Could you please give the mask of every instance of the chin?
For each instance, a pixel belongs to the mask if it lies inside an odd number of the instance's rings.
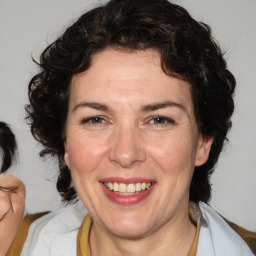
[[[127,226],[125,227],[111,228],[109,231],[114,235],[121,238],[126,239],[138,239],[147,236],[148,232],[147,229],[140,227],[136,226],[138,227],[129,226],[128,228]]]
[[[127,218],[119,216],[119,217],[114,218],[114,220],[106,225],[109,232],[119,237],[129,239],[133,239],[140,238],[145,236],[150,232],[151,228],[149,224],[147,222],[144,216],[140,217]]]

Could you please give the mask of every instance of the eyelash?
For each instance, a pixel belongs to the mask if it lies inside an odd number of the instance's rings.
[[[90,117],[82,120],[81,123],[82,124],[96,125],[100,125],[104,123],[102,122],[103,120],[105,124],[106,123],[108,122],[102,117],[100,116],[92,116],[94,117]]]
[[[174,122],[174,120],[170,118],[161,116],[155,116],[151,117],[151,118],[149,122],[153,121],[153,125],[154,124],[158,126],[162,125],[173,124]]]

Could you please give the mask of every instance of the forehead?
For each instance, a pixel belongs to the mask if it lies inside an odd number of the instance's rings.
[[[142,104],[149,104],[153,101],[165,101],[172,100],[185,105],[189,108],[193,105],[191,100],[190,85],[186,81],[166,75],[161,68],[161,62],[159,53],[153,50],[135,51],[131,52],[123,51],[117,51],[112,49],[108,49],[98,53],[93,56],[90,68],[84,72],[73,76],[71,86],[71,103],[78,102],[86,99],[88,101],[102,101],[106,100],[108,104],[117,100],[124,103],[137,99]]]

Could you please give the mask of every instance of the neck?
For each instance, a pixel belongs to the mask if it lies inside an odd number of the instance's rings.
[[[196,228],[191,221],[187,213],[183,215],[178,215],[178,217],[172,219],[159,229],[153,233],[141,238],[123,238],[104,230],[95,223],[93,223],[90,236],[90,240],[91,256],[139,256],[143,255],[152,256],[158,255],[165,256],[188,255],[196,233]]]

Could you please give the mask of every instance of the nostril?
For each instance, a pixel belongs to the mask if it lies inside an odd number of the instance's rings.
[[[144,150],[143,149],[143,144],[140,140],[136,130],[133,124],[129,124],[131,125],[124,125],[118,127],[113,135],[112,139],[111,148],[109,152],[109,159],[114,163],[119,165],[123,168],[129,168],[135,164],[139,163],[145,160],[146,159]]]

